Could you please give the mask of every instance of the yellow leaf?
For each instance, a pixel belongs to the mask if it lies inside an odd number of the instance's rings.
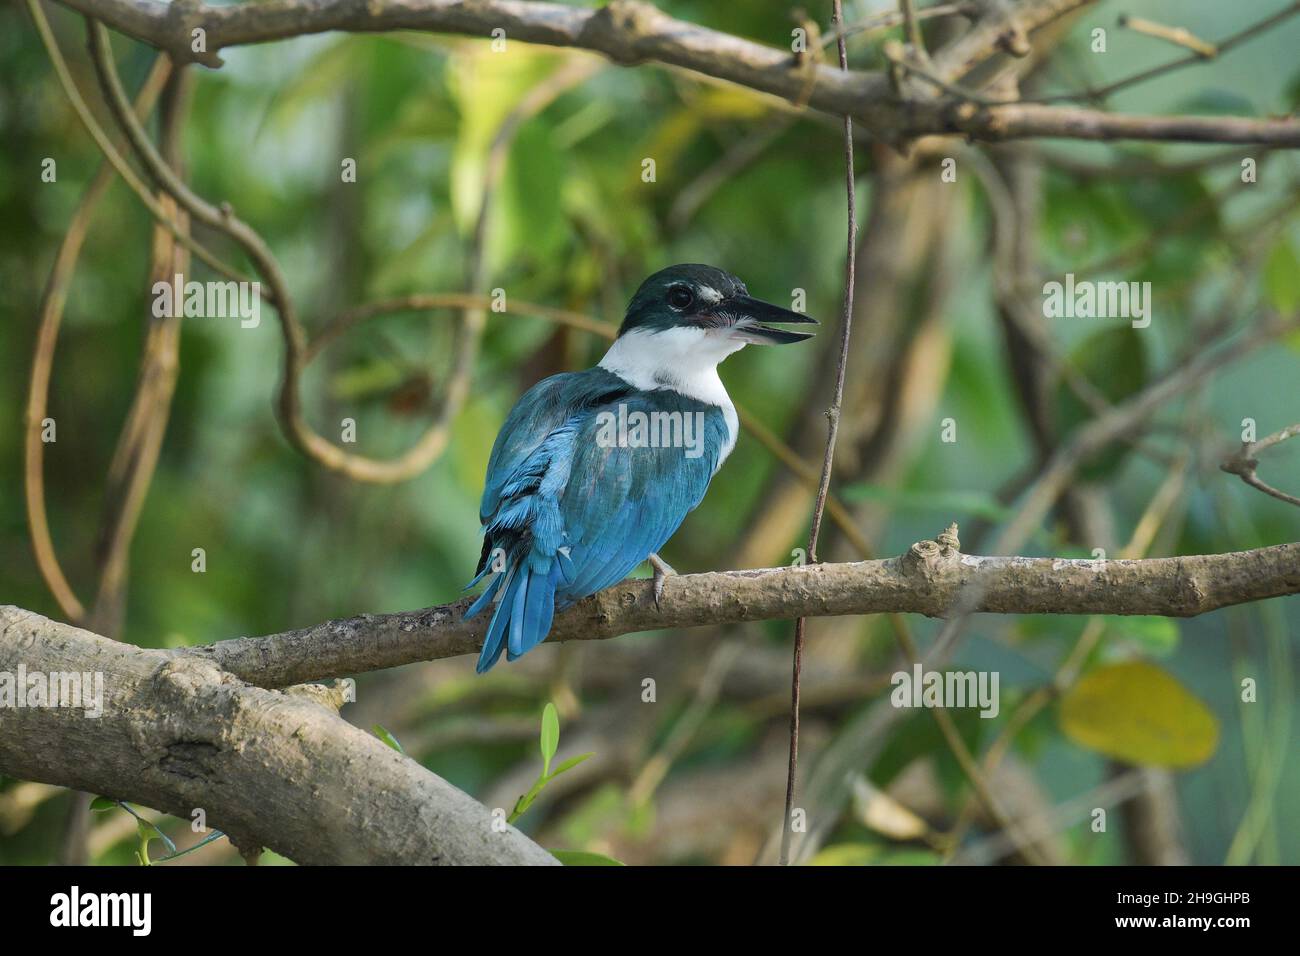
[[[1213,754],[1218,741],[1218,722],[1206,706],[1166,671],[1144,661],[1132,661],[1102,666],[1084,676],[1064,697],[1059,708],[1062,731],[1078,745],[1130,763],[1173,768],[1185,768],[1201,764]]]

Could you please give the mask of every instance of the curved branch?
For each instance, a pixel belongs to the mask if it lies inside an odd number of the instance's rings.
[[[99,21],[87,16],[90,55],[110,109],[144,167],[159,186],[198,221],[232,238],[244,249],[269,287],[268,299],[275,306],[285,345],[284,369],[277,408],[282,431],[300,452],[324,467],[357,481],[392,483],[407,480],[423,472],[443,453],[449,440],[452,421],[467,397],[486,314],[482,308],[466,307],[451,370],[438,413],[423,435],[402,454],[384,461],[345,451],[318,433],[305,419],[300,391],[301,375],[314,355],[287,286],[286,279],[269,245],[252,227],[235,216],[229,204],[215,206],[191,190],[159,154],[131,111],[114,63],[107,30]],[[504,157],[521,122],[536,114],[560,94],[592,73],[591,65],[580,63],[562,67],[550,80],[536,87],[505,119],[490,147],[484,193],[472,248],[469,281],[472,292],[481,292],[483,259],[490,196],[504,168]]]
[[[46,417],[55,351],[70,285],[95,209],[112,181],[115,170],[107,157],[101,164],[84,192],[61,241],[42,295],[28,394],[24,448],[24,483],[27,517],[37,567],[63,613],[73,621],[81,621],[87,612],[64,573],[59,562],[51,533],[45,500],[43,423]],[[170,60],[159,56],[141,88],[134,109],[138,116],[149,115],[171,72]]]
[[[494,825],[492,811],[366,732],[347,723],[316,694],[272,691],[246,685],[195,654],[181,656],[121,644],[14,607],[0,607],[0,673],[103,674],[102,715],[90,719],[81,707],[0,707],[0,772],[26,780],[56,784],[147,805],[189,820],[201,808],[210,826],[223,830],[247,854],[266,846],[302,864],[555,864],[556,860],[513,827]]]
[[[900,612],[940,617],[972,611],[1007,614],[1085,614],[1193,616],[1223,607],[1300,592],[1300,542],[1236,553],[1138,560],[1101,560],[971,556],[926,540],[894,559],[670,576],[656,609],[650,580],[627,580],[557,614],[549,641],[598,640],[640,631],[764,620]],[[481,617],[464,621],[470,599],[409,612],[363,615],[263,637],[232,639],[174,653],[201,656],[250,684],[273,687],[479,652],[486,623]],[[974,607],[954,607],[958,600],[976,594]]]

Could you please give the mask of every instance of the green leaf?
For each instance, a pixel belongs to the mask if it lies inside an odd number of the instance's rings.
[[[375,724],[372,728],[373,734],[390,747],[405,756],[405,751],[395,737],[385,728],[379,724]]]
[[[933,757],[936,771],[941,784],[950,791],[960,787],[965,781],[964,774],[952,753],[941,730],[931,714],[918,710],[905,720],[895,731],[870,768],[868,775],[873,784],[882,789],[915,760],[925,757]],[[980,717],[977,708],[951,709],[950,714],[959,735],[971,751],[978,751],[981,735],[991,721]]]
[[[1297,71],[1292,77],[1286,86],[1284,94],[1285,101],[1292,111],[1300,107],[1300,71]]]
[[[1300,307],[1300,259],[1291,243],[1284,238],[1276,243],[1263,268],[1263,286],[1268,300],[1283,316],[1288,316]]]
[[[550,772],[547,779],[553,779],[569,769],[571,769],[594,755],[594,752],[589,752],[584,754],[568,759],[559,764],[554,771]]]
[[[566,866],[624,866],[625,864],[610,857],[592,852],[573,850],[549,850],[550,853]]]
[[[401,383],[404,378],[404,371],[387,358],[377,358],[342,370],[332,376],[329,389],[331,397],[337,400],[360,400],[384,394]]]
[[[572,225],[565,216],[563,203],[565,179],[572,169],[572,159],[555,145],[549,128],[541,124],[526,124],[517,131],[515,143],[509,153],[494,212],[496,227],[489,237],[491,260],[497,269],[506,267],[519,256],[531,257],[536,261],[547,261],[562,254],[562,248],[572,239]]]
[[[862,843],[845,843],[824,848],[808,861],[807,865],[816,866],[923,865],[936,865],[940,862],[938,856],[932,852],[921,850],[888,850],[878,845]]]
[[[275,85],[270,99],[259,121],[254,134],[255,141],[267,129],[287,131],[297,119],[301,119],[312,104],[330,100],[340,95],[345,84],[352,82],[356,75],[356,53],[362,48],[353,37],[345,36],[318,52],[289,80]]]
[[[544,760],[543,777],[548,776],[551,761],[557,752],[559,739],[559,728],[558,713],[553,703],[548,702],[543,711],[540,742],[541,753]]]
[[[103,812],[117,808],[118,803],[110,798],[99,796],[93,799],[89,808],[90,812]]]
[[[1147,653],[1159,656],[1167,656],[1177,649],[1180,637],[1180,631],[1177,623],[1173,619],[1157,616],[1107,616],[1107,628],[1116,636],[1128,640],[1141,647]]]
[[[1063,697],[1059,711],[1062,731],[1078,745],[1133,764],[1183,769],[1201,764],[1214,753],[1219,737],[1218,722],[1208,708],[1171,675],[1152,664],[1140,660],[1102,666],[1082,677]]]
[[[452,206],[458,228],[467,235],[473,227],[480,207],[489,149],[503,122],[520,101],[563,62],[554,53],[516,45],[509,56],[494,55],[485,45],[479,48],[465,48],[450,63],[447,78],[450,96],[459,114],[460,121],[452,154],[451,181]]]
[[[1143,388],[1147,378],[1146,341],[1141,329],[1122,326],[1102,329],[1085,340],[1071,355],[1069,362],[1110,403],[1115,404],[1135,394]],[[1056,402],[1057,421],[1062,434],[1067,435],[1094,417],[1095,413],[1063,380],[1057,385]],[[1108,477],[1119,467],[1128,451],[1128,445],[1116,443],[1108,449],[1088,459],[1079,470],[1080,477],[1088,481],[1101,481]]]
[[[871,865],[878,857],[878,848],[870,844],[845,843],[827,847],[815,854],[807,863],[811,866],[862,866]]]

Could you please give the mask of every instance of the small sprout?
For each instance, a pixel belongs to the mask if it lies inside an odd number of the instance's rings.
[[[553,703],[547,702],[543,712],[540,739],[540,748],[543,761],[543,770],[528,792],[520,797],[507,820],[511,824],[515,823],[531,805],[547,783],[591,757],[594,753],[586,753],[564,760],[552,772],[551,763],[558,751],[559,737],[559,724],[558,713]]]
[[[372,731],[377,738],[399,753],[405,755],[404,749],[394,736],[385,728],[381,724],[376,724],[372,727]]]

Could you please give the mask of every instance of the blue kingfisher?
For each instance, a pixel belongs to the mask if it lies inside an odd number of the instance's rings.
[[[512,408],[495,441],[488,464],[480,515],[485,540],[473,585],[492,574],[488,587],[466,612],[467,620],[496,602],[476,669],[480,674],[493,667],[504,650],[512,661],[546,639],[555,611],[621,581],[644,560],[654,566],[654,597],[658,604],[665,575],[674,573],[656,554],[701,500],[712,478],[736,445],[739,419],[716,370],[721,361],[748,344],[787,344],[811,337],[811,333],[773,328],[769,323],[816,323],[810,317],[750,297],[742,281],[719,269],[699,264],[679,264],[650,275],[633,295],[616,339],[596,368],[554,375],[531,387]]]

